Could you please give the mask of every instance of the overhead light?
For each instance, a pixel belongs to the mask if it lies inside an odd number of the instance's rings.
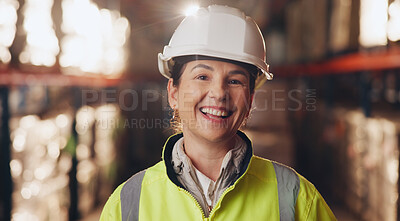
[[[189,6],[185,9],[184,13],[186,16],[190,16],[195,14],[199,9],[200,8],[199,5],[194,4]]]
[[[388,9],[388,1],[364,0],[360,0],[360,31],[359,40],[360,44],[364,47],[371,47],[383,45],[387,45],[387,33],[388,13],[387,15]]]
[[[400,40],[400,0],[395,0],[397,1],[392,2],[389,7],[389,14],[390,18],[388,22],[388,38],[392,41],[396,41]]]

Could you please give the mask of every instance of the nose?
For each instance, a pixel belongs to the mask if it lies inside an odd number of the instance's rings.
[[[210,85],[209,92],[209,96],[217,101],[226,101],[228,96],[228,92],[225,84],[224,81],[223,81],[217,80],[219,81],[215,81]]]

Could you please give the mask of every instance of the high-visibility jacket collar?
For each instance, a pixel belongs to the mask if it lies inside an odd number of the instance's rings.
[[[169,137],[167,141],[164,146],[162,156],[164,162],[166,167],[168,177],[174,184],[184,189],[186,189],[184,187],[179,181],[176,176],[172,163],[172,151],[175,144],[179,139],[183,137],[183,133],[179,133]],[[247,146],[247,148],[246,152],[238,178],[242,176],[246,171],[249,165],[251,158],[253,154],[252,144],[250,140],[243,132],[239,131],[237,131],[237,135],[244,140]],[[236,180],[235,180],[230,184],[233,185]]]

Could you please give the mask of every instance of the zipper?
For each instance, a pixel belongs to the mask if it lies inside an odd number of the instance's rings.
[[[209,212],[209,216],[208,216],[209,218],[212,217],[212,216],[216,209],[214,208],[219,208],[220,206],[220,204],[225,195],[233,189],[236,183],[236,181],[234,184],[226,189],[225,190],[217,202],[214,206]]]
[[[203,210],[199,203],[190,192],[180,187],[178,187],[180,190],[187,194],[190,198],[194,200],[196,205],[198,209],[200,209],[202,216],[203,221],[206,218]]]
[[[251,158],[248,165],[247,166],[246,171],[235,181],[233,185],[229,186],[222,194],[217,202],[209,213],[208,219],[209,217],[210,219],[215,212],[216,208],[219,208],[222,201],[225,195],[233,189],[234,189],[235,185],[247,174],[248,170],[253,159],[252,156]],[[204,214],[203,215],[204,217]]]
[[[199,203],[190,192],[180,187],[178,187],[181,191],[187,194],[195,203],[197,207],[201,212],[202,216],[202,220],[209,220],[213,214],[215,210],[216,207],[220,208],[220,204],[224,196],[233,189],[236,184],[244,175],[247,171],[244,174],[236,180],[234,184],[227,188],[223,193],[220,198],[214,206],[214,207],[211,206],[207,204],[209,214],[210,215],[206,218],[203,210]]]
[[[218,201],[217,202],[214,206],[214,207],[211,206],[206,203],[208,207],[209,213],[208,217],[206,218],[203,210],[199,203],[190,192],[180,187],[178,187],[179,189],[180,190],[187,194],[195,203],[198,209],[200,209],[202,216],[202,220],[210,220],[210,219],[215,212],[216,208],[219,208],[222,201],[225,195],[233,189],[234,189],[235,185],[246,175],[248,171],[253,158],[251,158],[249,163],[247,167],[245,172],[235,181],[233,185],[229,186],[222,194]]]

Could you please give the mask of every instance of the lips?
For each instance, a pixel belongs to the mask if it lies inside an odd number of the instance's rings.
[[[229,117],[232,113],[231,111],[228,111],[224,109],[218,108],[206,107],[199,108],[201,109],[199,110],[204,114],[210,117],[219,118],[225,118]]]

